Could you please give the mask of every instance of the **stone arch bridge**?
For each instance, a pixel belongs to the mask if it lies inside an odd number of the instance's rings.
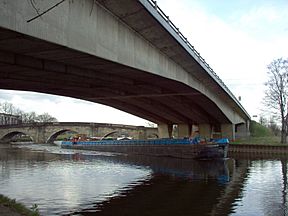
[[[94,136],[101,137],[111,132],[116,131],[119,135],[123,135],[130,136],[136,139],[145,139],[149,137],[155,137],[158,133],[157,128],[152,128],[141,126],[136,126],[116,124],[98,123],[92,123],[70,122],[55,122],[51,123],[36,123],[16,125],[10,125],[0,126],[0,142],[9,142],[15,135],[20,134],[24,134],[30,136],[34,143],[53,143],[57,136],[67,131],[76,132],[80,134],[86,134],[89,136]]]

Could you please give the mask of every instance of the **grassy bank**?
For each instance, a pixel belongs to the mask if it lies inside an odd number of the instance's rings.
[[[11,214],[13,212],[19,213],[19,215],[32,216],[38,216],[40,215],[37,208],[37,205],[35,205],[30,209],[26,208],[23,204],[19,203],[17,203],[15,199],[11,199],[7,197],[0,194],[0,209],[2,205],[3,206],[9,208],[11,210]]]
[[[251,136],[251,137],[236,140],[236,141],[231,142],[232,146],[234,144],[243,145],[247,144],[262,145],[281,146],[284,146],[284,144],[281,144],[280,141],[280,137],[275,136],[267,137],[255,137]],[[287,143],[286,146],[288,146]]]
[[[236,144],[245,145],[245,144],[263,145],[280,146],[284,146],[284,145],[280,143],[280,136],[275,136],[270,129],[254,121],[251,121],[250,130],[251,136],[246,138],[239,139],[233,142],[230,143],[232,144]]]

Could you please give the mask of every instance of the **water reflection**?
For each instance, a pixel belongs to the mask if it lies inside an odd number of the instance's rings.
[[[16,199],[31,207],[35,203],[39,205],[40,212],[44,215],[238,215],[287,215],[287,160],[235,160],[231,159],[227,160],[199,161],[184,159],[151,157],[143,156],[132,156],[74,150],[64,150],[57,147],[45,145],[32,145],[13,148],[0,147],[0,164],[1,168],[0,183],[0,193]]]
[[[281,162],[282,170],[283,183],[282,192],[282,201],[283,209],[282,207],[284,215],[288,215],[288,211],[287,194],[287,182],[288,184],[287,179],[287,162],[288,160],[283,160],[282,158]]]
[[[32,206],[35,202],[39,207],[41,214],[46,215],[57,215],[72,212],[88,206],[91,200],[100,202],[117,195],[122,188],[132,183],[137,184],[137,183],[150,178],[150,170],[145,168],[125,166],[126,165],[101,160],[96,158],[88,160],[73,160],[73,154],[56,155],[48,153],[28,151],[24,149],[3,149],[2,147],[0,156],[2,173],[0,183],[0,193],[8,196],[14,198],[28,206]]]
[[[136,156],[128,156],[124,157],[119,156],[114,158],[115,162],[117,160],[118,163],[122,163],[141,166],[144,167],[148,167],[153,170],[153,173],[158,175],[162,174],[171,176],[175,178],[179,178],[193,181],[198,180],[216,180],[219,184],[224,184],[230,181],[230,175],[232,175],[234,169],[235,163],[234,159],[216,160],[205,160],[201,161],[189,159],[184,159],[161,157],[151,157],[138,155]]]
[[[134,186],[130,185],[129,189],[124,191],[120,194],[101,203],[95,203],[93,208],[88,208],[74,214],[89,215],[114,215],[117,211],[117,215],[189,215],[193,214],[198,215],[209,215],[213,211],[215,215],[223,215],[223,209],[221,205],[217,205],[221,199],[226,209],[227,206],[224,200],[226,194],[225,189],[234,170],[235,165],[234,160],[197,161],[193,160],[187,160],[171,158],[162,158],[142,156],[127,157],[123,156],[119,156],[112,159],[118,163],[135,165],[149,167],[153,172],[150,179],[140,184]],[[230,212],[230,207],[226,211]]]
[[[233,215],[241,216],[248,215],[264,215],[283,216],[287,215],[287,160],[283,161],[274,160],[266,161],[260,160],[255,161],[251,161],[249,173],[246,177],[241,199],[235,201],[235,207]]]

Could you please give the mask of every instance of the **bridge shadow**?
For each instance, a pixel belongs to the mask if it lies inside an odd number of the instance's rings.
[[[22,132],[18,131],[13,131],[8,133],[4,136],[1,138],[0,136],[0,143],[6,143],[15,142],[21,140],[24,142],[33,142],[33,138],[30,136]]]

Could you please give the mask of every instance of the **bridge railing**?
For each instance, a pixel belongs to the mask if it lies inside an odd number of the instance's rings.
[[[144,129],[148,129],[152,127],[141,126],[131,125],[118,124],[110,123],[89,122],[34,122],[32,123],[26,123],[16,124],[4,125],[0,125],[0,129],[11,128],[28,127],[32,127],[51,126],[57,126],[61,127],[62,126],[74,126],[93,127],[106,127],[128,129],[139,130]]]
[[[206,67],[208,70],[208,72],[218,83],[234,100],[242,109],[245,113],[249,116],[249,115],[245,110],[233,93],[230,90],[222,80],[210,66],[200,54],[188,40],[181,32],[176,26],[163,11],[157,4],[157,1],[151,0],[145,0],[150,3],[150,4],[157,12],[169,25],[173,30],[181,39],[187,46],[198,58]]]

